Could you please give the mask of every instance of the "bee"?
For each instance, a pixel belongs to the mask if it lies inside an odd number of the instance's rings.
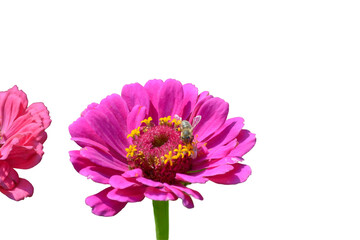
[[[180,127],[181,133],[181,139],[185,144],[192,143],[192,142],[194,138],[193,134],[193,130],[200,121],[201,120],[201,116],[199,115],[193,118],[193,124],[191,125],[189,121],[185,120],[181,120],[183,119],[177,115],[175,115],[175,117],[176,119],[181,121]]]

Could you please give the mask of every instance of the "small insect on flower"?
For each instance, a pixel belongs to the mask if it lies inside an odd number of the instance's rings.
[[[193,134],[193,130],[200,121],[201,120],[201,116],[200,115],[196,116],[193,120],[193,124],[191,125],[189,121],[185,120],[181,120],[183,119],[177,115],[175,115],[175,118],[180,121],[181,121],[180,127],[181,133],[181,138],[183,142],[187,144],[192,142],[194,138]]]

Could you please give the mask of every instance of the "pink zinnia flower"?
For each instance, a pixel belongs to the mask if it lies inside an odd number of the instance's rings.
[[[210,181],[221,184],[237,184],[245,181],[251,173],[250,167],[238,162],[243,160],[242,156],[250,150],[255,144],[255,134],[243,129],[243,119],[239,117],[227,119],[229,104],[220,98],[213,97],[207,92],[198,93],[198,89],[192,84],[183,85],[178,81],[171,79],[164,82],[160,80],[150,80],[143,86],[137,83],[124,86],[120,95],[114,93],[102,100],[100,104],[92,103],[69,128],[73,140],[83,148],[70,152],[71,161],[78,172],[96,182],[108,185],[106,189],[94,195],[87,197],[86,204],[90,206],[94,214],[104,216],[111,216],[117,214],[129,202],[141,202],[145,197],[159,201],[175,200],[181,198],[185,207],[190,208],[194,206],[191,197],[202,200],[202,194],[188,187],[190,183],[203,183]],[[183,125],[190,124],[194,125],[195,121],[199,123],[194,128]]]
[[[0,92],[0,192],[12,199],[17,201],[33,195],[33,187],[30,182],[25,179],[20,178],[14,168],[24,169],[28,169],[33,167],[39,163],[43,154],[43,144],[47,137],[45,130],[51,123],[47,109],[43,103],[33,103],[28,108],[28,102],[26,94],[22,91],[18,90],[17,86],[14,87],[4,92]]]

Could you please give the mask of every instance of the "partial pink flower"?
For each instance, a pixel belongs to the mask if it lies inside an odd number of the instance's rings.
[[[189,183],[205,183],[209,181],[221,184],[235,184],[245,182],[251,173],[250,167],[241,163],[243,155],[247,153],[255,144],[255,134],[243,129],[244,121],[241,117],[227,119],[229,104],[222,99],[212,96],[207,92],[198,93],[198,89],[192,84],[182,84],[178,81],[170,79],[164,82],[160,80],[150,80],[143,86],[137,83],[124,86],[120,95],[114,93],[102,100],[99,104],[93,103],[88,106],[77,120],[68,127],[73,140],[80,146],[80,150],[70,151],[70,159],[75,169],[81,174],[98,183],[108,185],[105,189],[94,195],[87,197],[86,204],[90,206],[94,214],[104,216],[113,216],[123,209],[128,202],[140,202],[146,197],[153,200],[163,201],[181,198],[184,206],[188,208],[194,207],[192,198],[203,199],[200,193],[190,188]],[[186,127],[187,121],[192,127]]]
[[[43,144],[47,137],[45,130],[51,123],[48,110],[43,103],[34,103],[29,106],[26,94],[15,86],[7,91],[0,92],[0,191],[8,197],[14,200],[18,201],[33,195],[33,187],[31,183],[25,179],[20,178],[14,168],[23,169],[28,169],[33,167],[40,162],[43,155]]]

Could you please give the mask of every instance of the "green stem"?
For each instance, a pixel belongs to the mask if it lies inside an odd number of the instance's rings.
[[[155,222],[156,232],[156,239],[159,240],[168,240],[169,236],[169,202],[167,201],[157,201],[153,200],[153,206]]]

